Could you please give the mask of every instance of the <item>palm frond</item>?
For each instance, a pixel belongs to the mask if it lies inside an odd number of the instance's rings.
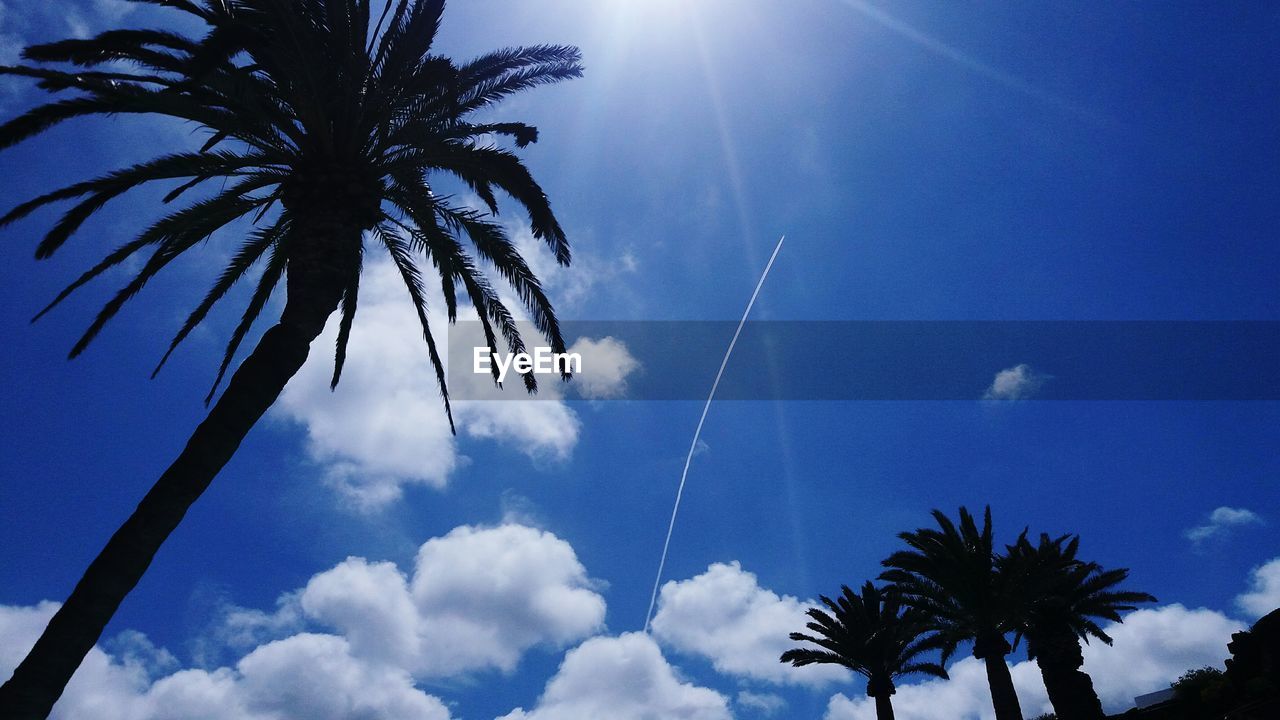
[[[539,86],[582,77],[581,52],[575,47],[552,45],[539,45],[500,51],[483,56],[459,68],[459,79],[464,89],[459,99],[463,112],[471,112],[497,102],[513,94]]]
[[[206,406],[212,401],[241,343],[269,300],[274,289],[284,275],[287,265],[287,253],[280,251],[279,246],[273,246],[269,259],[247,307],[242,316],[241,320],[233,332],[226,348],[215,379],[205,399]]]
[[[144,234],[150,243],[158,245],[150,258],[132,280],[121,289],[104,307],[70,352],[72,359],[83,352],[110,319],[116,315],[126,302],[139,292],[143,286],[170,262],[195,244],[207,238],[219,228],[252,211],[265,201],[259,198],[247,198],[236,193],[228,193],[205,203],[199,204],[161,220]],[[60,298],[64,297],[73,288],[69,288]]]
[[[897,593],[883,591],[868,581],[858,593],[845,585],[836,599],[820,595],[820,601],[827,609],[811,608],[805,613],[811,620],[806,626],[813,634],[794,632],[789,635],[791,641],[808,643],[821,649],[799,648],[789,650],[781,656],[780,661],[798,666],[821,663],[841,665],[874,681],[878,678],[885,681],[919,672],[929,674],[942,669],[934,664],[917,662],[913,659],[927,650],[936,649],[936,635],[925,637],[931,630],[919,613],[911,610],[902,613]]]
[[[424,339],[427,345],[451,431],[456,434],[443,364],[428,321],[427,306],[420,272],[413,261],[411,252],[407,242],[391,230],[379,226],[375,230],[390,254],[408,291],[420,323]]]
[[[281,237],[287,230],[287,221],[280,221],[268,227],[255,231],[234,256],[200,304],[188,317],[152,373],[153,378],[157,375],[177,347],[205,318],[212,308],[249,270],[267,251],[274,247]]]
[[[340,379],[342,370],[345,363],[348,342],[357,308],[360,275],[362,262],[358,260],[349,268],[350,276],[348,282],[343,291],[342,302],[339,309],[340,315],[339,331],[336,340],[334,371],[331,380],[330,389],[336,389]]]
[[[151,115],[191,123],[202,136],[200,150],[155,158],[43,194],[0,215],[1,227],[56,203],[68,203],[36,245],[37,258],[53,255],[112,201],[150,182],[173,181],[159,199],[162,205],[184,199],[218,179],[235,185],[169,214],[83,272],[40,313],[40,317],[89,282],[149,249],[141,268],[105,304],[70,353],[77,356],[155,275],[218,229],[245,217],[249,235],[175,334],[156,368],[157,372],[239,280],[267,260],[248,305],[231,335],[206,403],[214,397],[241,344],[281,280],[303,271],[297,255],[319,243],[331,245],[335,309],[340,314],[332,384],[340,380],[358,302],[363,246],[328,236],[373,232],[396,266],[415,306],[452,427],[453,422],[441,359],[427,320],[422,260],[439,276],[446,319],[456,321],[460,295],[476,310],[489,347],[525,351],[519,324],[486,273],[492,271],[507,283],[534,325],[558,353],[565,349],[557,318],[547,291],[502,225],[431,194],[427,176],[440,172],[462,179],[495,215],[508,196],[527,211],[532,232],[563,266],[570,263],[569,242],[543,190],[516,155],[486,144],[499,136],[520,149],[538,140],[538,129],[521,122],[476,122],[469,115],[519,91],[581,75],[581,55],[575,47],[544,45],[495,51],[460,65],[432,53],[444,9],[444,0],[391,0],[375,18],[368,0],[135,0],[184,13],[205,26],[199,36],[160,29],[112,29],[92,36],[33,45],[23,52],[26,62],[0,67],[0,73],[28,79],[54,97],[0,124],[0,151],[70,120],[92,116]],[[524,373],[525,388],[536,391],[535,376]]]
[[[1146,593],[1115,589],[1128,578],[1128,569],[1104,570],[1099,564],[1078,559],[1079,537],[1071,535],[1052,537],[1043,533],[1034,544],[1024,531],[998,560],[1000,572],[1011,579],[1011,587],[1023,607],[1017,628],[1018,633],[1028,638],[1028,651],[1032,657],[1053,638],[1074,637],[1085,642],[1094,637],[1110,645],[1111,638],[1096,621],[1100,619],[1118,623],[1122,621],[1122,613],[1136,608],[1141,603],[1154,602],[1156,598]]]

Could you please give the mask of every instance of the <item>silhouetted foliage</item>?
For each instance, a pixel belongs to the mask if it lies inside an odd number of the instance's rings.
[[[1155,598],[1149,594],[1115,589],[1128,577],[1128,569],[1103,570],[1098,564],[1078,560],[1079,536],[1064,535],[1054,538],[1042,533],[1037,544],[1031,544],[1025,530],[997,561],[998,572],[1006,578],[1018,600],[1015,618],[1016,637],[1026,637],[1028,657],[1036,661],[1057,716],[1065,720],[1101,720],[1105,715],[1089,676],[1081,670],[1083,659],[1079,641],[1092,637],[1111,645],[1112,640],[1097,623],[1099,619],[1122,622],[1121,612],[1135,609],[1137,603],[1154,602]]]
[[[182,453],[102,551],[10,681],[0,688],[0,704],[14,717],[44,717],[116,609],[145,571],[153,555],[307,357],[309,346],[335,312],[340,315],[333,381],[339,381],[357,302],[366,241],[388,252],[416,311],[447,414],[449,406],[442,365],[427,317],[425,272],[439,277],[447,319],[455,320],[459,294],[478,313],[491,351],[502,341],[513,353],[524,350],[514,319],[478,265],[484,260],[509,284],[555,352],[564,351],[555,313],[541,285],[500,224],[451,198],[433,193],[430,178],[440,172],[462,181],[494,214],[498,189],[527,209],[532,231],[564,266],[570,262],[569,245],[542,189],[516,155],[493,144],[492,137],[508,137],[520,148],[538,139],[536,128],[517,122],[477,123],[469,116],[517,92],[581,75],[579,51],[571,47],[546,45],[500,50],[460,64],[431,52],[445,2],[441,0],[399,0],[373,21],[370,0],[136,0],[175,9],[206,26],[199,39],[158,29],[122,29],[29,47],[22,54],[26,64],[0,67],[0,74],[32,78],[40,88],[64,96],[0,125],[0,150],[70,119],[94,115],[149,114],[189,121],[208,130],[208,140],[200,150],[168,154],[56,190],[21,204],[0,219],[3,226],[53,202],[74,202],[37,245],[36,257],[48,258],[106,203],[148,183],[174,182],[165,205],[206,187],[219,189],[163,217],[82,274],[40,314],[111,268],[149,250],[133,278],[108,302],[70,352],[75,357],[149,280],[219,229],[246,219],[254,227],[171,342],[170,353],[254,266],[263,267],[242,319],[231,335],[210,399],[277,284],[287,286],[284,311],[239,368]]]
[[[1018,629],[1018,597],[1008,578],[997,570],[990,509],[986,508],[981,530],[967,509],[961,507],[958,525],[938,509],[932,512],[938,528],[923,528],[898,535],[911,549],[895,552],[882,563],[888,569],[881,575],[908,604],[923,614],[942,649],[944,664],[962,642],[973,641],[973,656],[984,662],[997,720],[1022,720],[1020,706],[1005,657],[1012,649],[1005,635]]]
[[[1164,716],[1176,720],[1215,720],[1219,718],[1234,720],[1270,720],[1280,715],[1280,686],[1274,679],[1280,671],[1280,609],[1258,620],[1249,630],[1235,633],[1228,647],[1233,656],[1226,663],[1226,672],[1217,667],[1207,666],[1186,671],[1173,685],[1175,699],[1165,710]]]
[[[814,635],[792,632],[789,637],[792,641],[812,643],[822,649],[800,648],[785,651],[779,661],[799,667],[817,663],[840,665],[864,676],[868,679],[867,694],[875,699],[878,720],[892,720],[894,716],[890,698],[896,691],[894,679],[913,674],[923,674],[946,679],[947,673],[940,664],[920,661],[922,655],[937,648],[936,636],[927,636],[928,624],[920,613],[910,609],[903,611],[900,599],[875,587],[871,582],[866,582],[859,595],[845,585],[836,601],[821,595],[820,600],[827,609],[811,608],[806,614],[813,620],[805,625]]]
[[[1185,672],[1173,684],[1175,699],[1181,702],[1185,711],[1196,717],[1212,715],[1216,715],[1229,708],[1234,695],[1234,691],[1224,671],[1216,667],[1206,666]]]

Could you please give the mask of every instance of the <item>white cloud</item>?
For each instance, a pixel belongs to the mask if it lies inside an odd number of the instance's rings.
[[[804,612],[816,603],[778,594],[759,586],[755,575],[745,571],[736,562],[711,564],[706,572],[688,580],[667,582],[662,588],[652,627],[656,637],[673,648],[709,659],[717,671],[730,675],[772,682],[818,686],[850,679],[851,673],[837,666],[819,665],[798,668],[779,662],[779,655],[796,644],[789,640],[789,633],[803,631],[807,620]]]
[[[224,606],[211,640],[237,650],[250,649],[271,640],[283,638],[301,631],[305,623],[298,601],[298,593],[288,593],[277,599],[277,609],[270,613],[257,609],[229,605]]]
[[[448,720],[450,713],[441,701],[418,690],[407,672],[354,657],[346,640],[332,635],[301,634],[258,647],[233,666],[213,670],[185,669],[153,681],[147,670],[147,663],[130,654],[113,656],[96,647],[91,650],[54,709],[51,720],[357,720],[399,720],[408,716],[425,720]],[[31,608],[0,607],[0,678],[8,676],[57,608],[57,603],[45,602]],[[139,643],[136,633],[128,642]]]
[[[958,661],[948,669],[951,680],[929,680],[921,683],[899,684],[896,693],[892,698],[896,716],[922,720],[991,720],[994,716],[983,663],[969,656]],[[1035,667],[1029,663],[1018,663],[1011,670],[1024,716],[1031,717],[1050,710],[1046,694]],[[829,700],[825,720],[872,720],[876,717],[873,700],[861,694],[851,697],[838,693]]]
[[[355,657],[345,639],[329,635],[301,634],[260,647],[239,662],[237,669],[248,710],[270,717],[294,717],[315,720],[339,720],[343,718],[384,718],[397,720],[410,717],[432,720],[449,718],[449,712],[440,701],[414,688],[411,677],[402,669],[379,665]],[[169,707],[181,708],[185,704],[173,703]]]
[[[785,708],[787,704],[785,699],[778,695],[769,693],[758,693],[745,690],[740,690],[735,699],[736,704],[740,707],[761,715],[770,716]]]
[[[113,720],[140,717],[140,692],[146,688],[147,679],[144,665],[122,658],[117,661],[95,646],[87,655],[66,689],[52,716],[53,720],[65,720],[91,717],[85,712],[95,705],[100,705],[104,712],[99,716],[104,720]],[[0,606],[0,679],[7,679],[31,647],[58,608],[58,603],[45,601],[30,607]]]
[[[1207,665],[1221,665],[1229,654],[1226,647],[1232,633],[1242,628],[1241,623],[1221,613],[1203,608],[1187,609],[1178,603],[1139,610],[1126,614],[1124,624],[1106,626],[1106,632],[1115,640],[1112,647],[1096,642],[1084,647],[1085,671],[1089,672],[1104,706],[1110,709],[1122,709],[1130,706],[1134,696],[1166,688],[1186,670]]]
[[[352,558],[312,578],[299,597],[306,616],[340,630],[357,654],[410,670],[416,677],[443,677],[489,668],[512,671],[523,653],[537,645],[563,646],[597,631],[604,621],[605,604],[568,543],[547,532],[509,523],[495,528],[461,527],[420,547],[412,576],[407,578],[395,565]]]
[[[602,287],[614,291],[625,289],[623,278],[636,272],[640,264],[631,249],[626,248],[617,257],[607,258],[585,251],[580,247],[575,247],[571,266],[567,268],[559,265],[547,250],[544,242],[533,237],[529,225],[524,221],[506,222],[507,229],[517,249],[554,299],[561,313],[580,311],[588,298],[594,299],[598,289]]]
[[[632,356],[626,344],[612,337],[605,337],[600,339],[580,338],[567,350],[571,353],[579,353],[582,357],[582,370],[574,375],[572,384],[582,398],[592,400],[615,399],[625,396],[628,377],[640,368],[640,362]]]
[[[445,720],[451,716],[443,702],[415,688],[416,680],[451,677],[486,669],[513,670],[524,653],[536,646],[565,646],[601,629],[606,605],[569,544],[550,533],[513,523],[491,528],[462,527],[423,544],[408,576],[391,563],[352,558],[314,576],[302,590],[283,595],[274,613],[234,609],[223,617],[228,627],[219,637],[241,651],[239,662],[212,670],[176,668],[174,657],[134,631],[90,652],[55,709],[54,720],[233,720],[399,720],[406,717]],[[9,676],[59,606],[46,601],[34,607],[0,607],[0,679]],[[334,628],[336,635],[303,631],[308,622]],[[288,632],[290,636],[263,641],[264,637]]]
[[[984,393],[984,400],[1012,401],[1026,399],[1033,395],[1051,378],[1035,371],[1027,364],[1020,364],[1013,367],[999,371],[995,376],[991,384]]]
[[[1190,528],[1184,533],[1187,538],[1197,545],[1215,538],[1224,537],[1235,527],[1262,524],[1262,518],[1248,509],[1223,506],[1212,511],[1204,524]]]
[[[1250,618],[1258,618],[1280,607],[1280,557],[1271,560],[1259,567],[1253,569],[1250,574],[1249,589],[1236,598],[1236,605]]]
[[[491,401],[466,401],[455,404],[455,416],[460,431],[475,438],[492,440],[513,446],[534,461],[562,462],[568,459],[577,442],[581,427],[581,423],[576,413],[561,401],[549,399],[552,382],[540,382],[539,398]]]
[[[535,708],[531,710],[516,709],[499,720],[597,720],[604,717],[613,720],[731,720],[727,699],[716,691],[681,681],[652,639],[642,633],[631,633],[616,637],[598,637],[588,640],[567,654],[557,673],[548,683]]]
[[[341,382],[335,392],[329,389],[337,321],[332,319],[325,333],[314,343],[310,360],[288,384],[272,411],[303,424],[307,429],[309,455],[328,466],[330,482],[366,506],[377,506],[399,498],[403,484],[421,484],[442,488],[460,461],[434,382],[434,376],[415,316],[403,287],[395,288],[397,280],[389,262],[367,266],[361,285],[360,302]]]
[[[1115,639],[1113,647],[1097,642],[1084,646],[1084,670],[1091,675],[1097,693],[1107,711],[1116,712],[1132,706],[1134,696],[1165,688],[1187,669],[1209,665],[1220,665],[1227,655],[1226,645],[1231,634],[1242,625],[1220,613],[1204,609],[1190,610],[1174,603],[1163,607],[1135,611],[1127,615],[1123,624],[1110,624],[1103,629]],[[928,720],[989,720],[994,717],[983,664],[971,657],[956,662],[948,669],[951,679],[899,685],[893,700],[897,716]],[[1036,664],[1023,660],[1010,668],[1024,713],[1029,717],[1051,710]],[[861,696],[852,698],[839,693],[830,700],[825,720],[871,720],[875,715],[872,699]]]
[[[418,484],[441,488],[465,460],[448,426],[419,323],[397,272],[389,262],[381,261],[367,265],[362,278],[359,309],[354,323],[342,379],[336,391],[329,391],[337,326],[336,318],[314,344],[311,358],[284,391],[271,412],[306,426],[309,456],[327,466],[327,481],[363,509],[376,509],[399,498],[405,486]],[[453,409],[459,433],[475,438],[503,441],[535,460],[565,460],[576,444],[581,424],[575,413],[562,402],[551,399],[534,402],[502,401],[456,402]],[[432,314],[432,325],[442,356],[447,357],[445,324]]]
[[[126,665],[136,665],[144,669],[148,675],[155,676],[169,673],[178,668],[180,663],[169,651],[153,644],[143,633],[133,630],[125,630],[107,642],[105,649]]]

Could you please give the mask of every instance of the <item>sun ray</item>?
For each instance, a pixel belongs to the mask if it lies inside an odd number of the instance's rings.
[[[1012,91],[1064,111],[1083,120],[1099,124],[1110,123],[1108,119],[1087,108],[1083,107],[1045,90],[1022,78],[971,56],[897,18],[864,0],[838,0],[843,4],[864,17],[935,55],[951,62],[979,76],[992,81]]]

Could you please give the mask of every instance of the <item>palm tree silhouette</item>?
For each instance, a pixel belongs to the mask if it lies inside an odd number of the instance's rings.
[[[919,661],[922,654],[937,647],[936,635],[926,635],[929,628],[927,621],[919,612],[909,609],[903,612],[900,600],[891,593],[884,593],[868,581],[859,594],[842,585],[843,595],[835,601],[820,595],[820,600],[831,613],[812,607],[806,614],[813,620],[805,626],[817,636],[796,632],[789,635],[792,641],[813,643],[823,649],[799,648],[785,651],[779,661],[799,667],[817,663],[838,664],[868,678],[867,695],[874,698],[878,720],[894,720],[891,696],[896,692],[894,678],[918,673],[947,678],[946,672],[939,664]]]
[[[1135,609],[1137,603],[1155,602],[1150,594],[1114,589],[1128,577],[1128,569],[1103,570],[1098,564],[1077,559],[1079,536],[1065,535],[1053,538],[1041,533],[1038,544],[1031,544],[1025,530],[997,561],[1000,573],[1012,580],[1022,605],[1016,634],[1027,639],[1027,656],[1037,662],[1056,715],[1061,720],[1101,720],[1105,715],[1089,676],[1081,670],[1083,659],[1080,641],[1094,637],[1109,645],[1113,641],[1094,620],[1099,619],[1121,622],[1121,612]]]
[[[1016,628],[1016,599],[1009,591],[1008,578],[997,571],[993,543],[990,507],[986,508],[983,528],[979,530],[972,515],[962,506],[958,526],[939,510],[931,511],[940,529],[924,528],[898,535],[912,549],[895,552],[882,563],[889,569],[880,578],[891,583],[907,604],[923,614],[943,651],[943,664],[963,641],[974,641],[973,656],[984,662],[997,720],[1022,720],[1021,709],[1005,657],[1013,649],[1004,636]]]
[[[98,555],[26,658],[0,690],[7,718],[45,717],[125,596],[139,581],[159,548],[306,359],[310,345],[336,311],[340,316],[333,383],[338,383],[355,311],[366,244],[385,249],[402,278],[417,315],[448,415],[449,404],[442,364],[426,315],[425,262],[440,279],[447,319],[455,320],[459,294],[477,311],[491,351],[500,340],[514,353],[524,349],[516,324],[462,240],[512,286],[536,326],[558,353],[564,346],[552,306],[536,277],[499,224],[447,197],[433,194],[430,179],[439,172],[458,178],[496,214],[496,188],[527,209],[533,232],[564,266],[570,262],[569,246],[542,190],[516,155],[493,144],[492,137],[507,136],[520,148],[537,140],[537,129],[519,122],[475,123],[470,116],[516,92],[581,75],[578,49],[546,45],[502,50],[459,64],[430,52],[443,11],[444,0],[401,0],[387,5],[374,24],[368,0],[139,0],[181,11],[208,26],[200,40],[165,30],[111,30],[89,39],[72,39],[29,47],[22,53],[28,64],[0,69],[1,74],[29,77],[50,93],[75,93],[33,109],[0,126],[0,150],[71,118],[104,114],[154,114],[194,122],[211,133],[201,150],[166,155],[57,190],[18,206],[0,220],[5,225],[55,201],[76,201],[37,246],[36,257],[48,258],[104,204],[148,182],[178,181],[163,202],[172,202],[203,183],[224,188],[165,216],[78,277],[41,314],[89,281],[147,249],[139,272],[108,302],[70,352],[79,355],[123,305],[171,261],[235,220],[252,222],[247,238],[176,335],[160,365],[238,280],[259,264],[264,267],[241,321],[232,334],[208,402],[277,284],[284,283],[287,297],[280,317],[232,375],[224,391],[180,454]]]

